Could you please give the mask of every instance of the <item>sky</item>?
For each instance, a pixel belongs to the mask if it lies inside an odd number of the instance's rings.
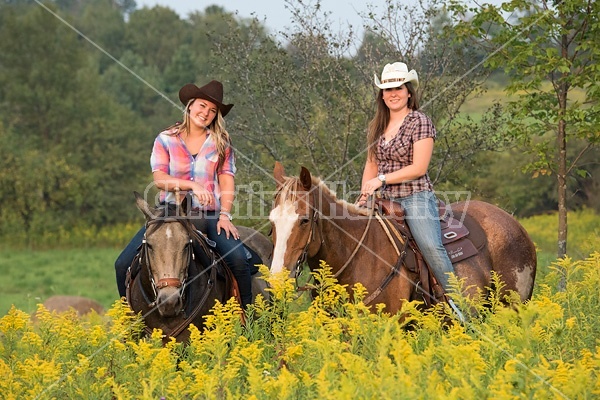
[[[189,13],[194,11],[203,12],[209,5],[217,5],[241,17],[250,19],[255,17],[264,22],[265,26],[276,36],[281,31],[289,31],[286,27],[292,27],[292,14],[286,0],[157,0],[136,0],[137,8],[150,7],[157,5],[168,7],[176,11],[182,18],[186,18]],[[371,8],[378,16],[384,12],[385,0],[320,0],[322,11],[331,13],[327,19],[333,23],[332,31],[347,32],[348,25],[352,25],[356,37],[362,39],[364,18],[359,15],[366,15]],[[472,5],[476,3],[489,3],[497,5],[509,0],[464,0],[463,2]],[[303,0],[305,4],[315,5],[318,0]],[[398,3],[412,3],[417,4],[417,0],[402,0]]]
[[[203,12],[209,5],[217,5],[229,12],[235,13],[242,18],[250,18],[257,17],[260,21],[264,20],[267,28],[274,34],[292,26],[290,10],[286,8],[286,0],[206,0],[202,1],[174,0],[136,0],[137,8],[150,7],[157,5],[168,7],[176,11],[182,18],[186,18],[189,13],[195,11]],[[346,28],[350,23],[361,38],[363,20],[358,13],[364,13],[368,10],[367,3],[380,3],[380,8],[384,1],[346,0],[321,0],[320,3],[323,10],[332,13],[329,19],[338,27]],[[308,4],[316,4],[316,0],[304,0]]]

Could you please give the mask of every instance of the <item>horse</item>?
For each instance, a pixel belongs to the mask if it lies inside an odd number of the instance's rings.
[[[391,224],[389,219],[379,217],[368,208],[355,205],[339,199],[319,178],[314,177],[302,166],[299,177],[287,177],[281,164],[276,162],[273,174],[277,185],[273,207],[269,216],[272,226],[273,258],[270,270],[273,274],[287,269],[292,277],[295,268],[298,272],[305,259],[311,271],[319,267],[321,261],[326,262],[339,283],[347,287],[352,296],[354,284],[361,283],[371,295],[362,301],[366,304],[383,303],[387,312],[398,313],[405,301],[422,299],[426,308],[443,300],[429,301],[428,296],[419,290],[424,281],[422,273],[408,264],[410,252],[413,260],[418,259],[417,252],[404,235],[391,235],[398,223]],[[481,234],[479,249],[474,255],[453,264],[458,280],[462,284],[463,296],[487,295],[492,289],[492,272],[497,273],[503,284],[499,289],[506,304],[511,290],[516,292],[521,302],[528,300],[532,294],[537,265],[537,260],[535,247],[525,229],[508,213],[496,206],[482,201],[463,201],[447,205],[450,212],[469,221],[471,229]]]
[[[199,330],[204,327],[204,316],[210,312],[216,301],[224,303],[234,296],[241,303],[234,276],[221,258],[213,250],[211,241],[194,227],[186,206],[188,202],[185,198],[179,206],[163,205],[153,208],[135,191],[136,205],[146,218],[146,233],[140,250],[128,272],[126,299],[132,311],[143,315],[145,334],[150,334],[156,327],[162,330],[164,343],[174,337],[177,342],[186,342],[189,338],[189,325],[194,324]],[[272,242],[263,234],[250,228],[238,228],[244,245],[254,264],[270,264]],[[265,289],[267,284],[260,276],[260,272],[255,272],[252,277],[253,301],[259,293],[268,299]]]
[[[74,311],[78,317],[85,317],[93,312],[99,315],[103,315],[105,311],[104,307],[96,301],[90,298],[80,296],[68,295],[53,295],[46,299],[43,303],[44,308],[48,311],[52,313],[62,314],[70,311]],[[37,311],[30,316],[33,321],[38,321]]]

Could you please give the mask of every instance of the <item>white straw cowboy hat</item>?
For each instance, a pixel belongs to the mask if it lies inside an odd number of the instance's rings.
[[[406,64],[401,62],[394,62],[396,63],[386,65],[383,70],[380,81],[376,74],[374,74],[374,84],[380,89],[385,89],[399,87],[408,82],[412,82],[416,90],[418,86],[418,75],[414,69],[409,71]]]
[[[223,104],[223,86],[221,82],[213,80],[202,87],[198,87],[193,84],[187,84],[182,87],[179,92],[179,98],[183,105],[187,105],[190,99],[197,98],[204,99],[210,101],[216,105],[221,112],[223,118],[229,113],[234,104]]]

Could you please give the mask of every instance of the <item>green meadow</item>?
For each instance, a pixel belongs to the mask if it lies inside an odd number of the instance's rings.
[[[4,249],[0,251],[0,270],[6,279],[0,280],[0,315],[6,313],[12,305],[26,312],[35,311],[36,305],[52,295],[79,295],[94,299],[107,308],[118,298],[114,274],[114,262],[121,250],[119,243],[113,243],[111,247],[65,248],[42,250],[21,249],[17,250]],[[568,254],[574,259],[583,259],[593,252],[600,250],[600,216],[588,209],[569,213]],[[538,247],[538,278],[546,274],[550,263],[556,260],[557,214],[546,214],[520,220]],[[127,232],[118,237],[123,244],[136,231],[134,225],[119,230]],[[109,234],[98,234],[102,237],[109,237]],[[110,243],[107,238],[103,243]]]

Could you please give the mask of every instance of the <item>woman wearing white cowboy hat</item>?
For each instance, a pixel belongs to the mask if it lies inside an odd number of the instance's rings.
[[[193,211],[204,217],[193,219],[194,226],[215,243],[217,252],[222,256],[236,278],[244,307],[252,301],[250,264],[240,240],[237,228],[233,225],[231,212],[233,204],[235,191],[234,178],[236,170],[233,150],[223,117],[229,113],[234,104],[223,104],[223,84],[214,80],[201,87],[191,84],[184,85],[179,92],[179,99],[185,107],[182,123],[176,123],[159,134],[155,140],[150,160],[155,184],[161,190],[160,201],[166,203],[178,203],[175,192],[191,193]],[[131,264],[143,239],[146,228],[142,228],[123,251],[115,263],[118,289],[121,296],[125,296],[125,281],[127,269]]]
[[[437,279],[445,290],[449,290],[449,276],[454,273],[452,264],[442,244],[437,200],[433,191],[433,186],[427,172],[433,151],[436,131],[430,118],[420,111],[416,90],[418,86],[418,74],[413,70],[408,70],[407,65],[399,61],[385,66],[381,75],[381,81],[375,74],[374,83],[380,89],[376,99],[377,108],[375,116],[369,123],[367,137],[368,153],[362,179],[361,196],[359,204],[364,204],[367,195],[371,195],[378,189],[383,195],[401,204],[405,210],[407,222],[418,246]],[[462,320],[462,315],[450,298],[449,303]]]

